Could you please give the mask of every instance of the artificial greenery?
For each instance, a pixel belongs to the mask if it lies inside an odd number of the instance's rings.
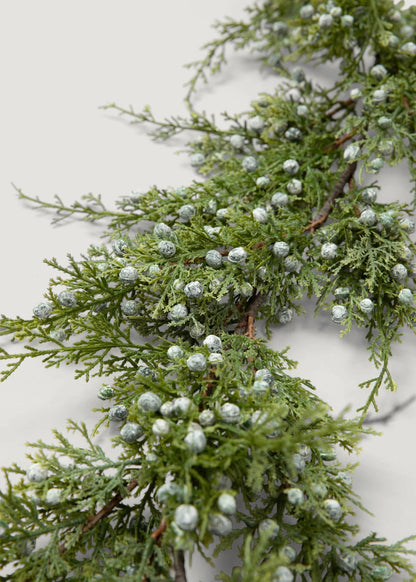
[[[105,106],[138,123],[152,123],[154,139],[164,139],[188,129],[197,135],[188,145],[189,159],[202,178],[175,190],[152,188],[146,193],[121,199],[116,210],[108,210],[99,196],[90,196],[68,207],[58,196],[52,203],[18,193],[39,207],[54,209],[57,221],[76,214],[88,221],[107,219],[106,244],[92,245],[79,260],[71,255],[63,266],[54,259],[45,261],[57,272],[31,319],[1,317],[1,333],[25,344],[20,353],[1,351],[3,380],[28,358],[40,358],[47,367],[76,364],[76,377],[102,377],[96,426],[93,432],[71,420],[68,428],[84,438],[84,447],[72,445],[70,436],[55,430],[53,443],[39,441],[30,445],[29,464],[4,469],[6,485],[0,493],[0,567],[15,567],[0,580],[26,581],[65,580],[186,581],[185,558],[198,550],[210,561],[223,550],[236,547],[240,558],[230,575],[220,574],[222,582],[269,582],[357,580],[386,580],[395,572],[414,577],[404,540],[391,545],[374,533],[360,540],[353,509],[363,507],[351,487],[351,466],[343,466],[336,458],[336,448],[354,452],[363,434],[372,432],[365,421],[370,410],[377,410],[377,397],[381,388],[396,389],[389,367],[392,343],[399,339],[404,327],[414,328],[415,243],[411,240],[413,199],[407,204],[377,202],[381,166],[407,161],[416,195],[415,121],[416,81],[415,7],[406,10],[389,0],[341,0],[324,4],[294,0],[266,0],[247,9],[247,20],[218,23],[218,38],[206,46],[206,58],[191,65],[194,71],[186,98],[189,116],[157,120],[147,106],[141,113],[113,104]],[[267,334],[301,312],[304,297],[315,298],[317,311],[326,310],[344,334],[356,326],[364,327],[376,376],[363,382],[369,397],[354,419],[334,418],[309,381],[295,376],[287,350],[275,352],[256,333],[255,320],[265,322]],[[225,115],[221,123],[194,108],[193,95],[199,82],[223,67],[227,47],[257,51],[260,63],[280,73],[276,93],[259,95],[246,112]],[[328,90],[306,78],[301,63],[337,63],[340,74]],[[110,457],[93,440],[111,422],[120,428]]]

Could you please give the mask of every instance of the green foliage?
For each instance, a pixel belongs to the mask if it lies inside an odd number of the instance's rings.
[[[92,434],[71,420],[69,427],[85,440],[82,448],[55,430],[55,443],[33,443],[29,469],[16,465],[4,470],[6,488],[0,492],[0,567],[15,566],[7,580],[128,580],[165,581],[185,580],[181,561],[185,552],[204,551],[215,541],[214,555],[236,546],[242,561],[223,582],[269,582],[359,580],[366,582],[388,579],[392,571],[412,573],[404,540],[392,545],[372,534],[358,541],[359,527],[353,523],[354,508],[363,508],[351,485],[352,466],[343,467],[336,459],[336,449],[355,451],[365,430],[364,421],[381,388],[397,389],[389,368],[392,343],[400,340],[403,327],[414,328],[415,243],[411,240],[413,205],[377,202],[378,172],[384,164],[408,163],[415,193],[415,56],[407,45],[402,25],[416,26],[416,11],[402,9],[400,22],[391,0],[340,0],[336,7],[285,0],[268,0],[249,8],[246,22],[229,19],[216,25],[220,37],[205,46],[206,56],[195,64],[186,99],[190,116],[157,120],[147,105],[141,113],[113,104],[105,105],[136,123],[151,125],[154,139],[166,139],[187,129],[200,137],[187,145],[191,161],[203,178],[177,190],[154,188],[122,199],[115,210],[107,210],[100,197],[90,194],[68,207],[57,195],[52,203],[16,191],[36,207],[53,209],[55,222],[78,216],[88,221],[106,220],[105,244],[91,246],[79,260],[69,254],[65,266],[53,258],[45,261],[57,272],[31,319],[1,317],[0,334],[24,344],[22,352],[1,350],[3,381],[28,358],[40,357],[46,367],[75,364],[75,377],[103,377],[97,424]],[[263,320],[268,334],[300,313],[305,297],[316,299],[316,311],[330,310],[343,335],[355,327],[364,327],[376,376],[361,383],[370,395],[355,419],[334,418],[309,381],[292,375],[295,364],[284,349],[272,352],[255,334],[255,320]],[[221,69],[230,46],[236,49],[251,48],[284,79],[274,94],[261,94],[244,113],[225,113],[221,129],[213,116],[195,110],[192,99],[198,83]],[[314,85],[293,62],[338,63],[340,75],[330,90]],[[113,440],[115,454],[109,457],[91,438],[110,423],[121,428]],[[220,496],[237,499],[236,509],[223,510]],[[362,186],[365,175],[375,178],[370,188]]]

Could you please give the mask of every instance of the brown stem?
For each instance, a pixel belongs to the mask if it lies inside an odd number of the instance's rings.
[[[255,334],[255,329],[254,324],[257,313],[261,305],[266,298],[266,294],[256,294],[256,291],[250,300],[248,310],[244,314],[244,320],[242,321],[236,326],[235,333],[241,335],[245,335],[254,341],[256,339]]]
[[[167,523],[165,519],[166,518],[162,518],[161,522],[158,528],[152,533],[150,537],[154,539],[159,546],[161,539],[161,538],[167,527]]]
[[[326,154],[330,151],[339,147],[345,142],[352,138],[356,132],[356,129],[343,136],[338,139],[332,144],[322,151],[325,155]]]
[[[345,185],[351,181],[357,166],[357,162],[353,162],[346,167],[328,198],[314,220],[310,222],[308,226],[304,230],[304,232],[308,231],[312,233],[325,222],[332,210],[335,200],[340,197],[343,193]]]
[[[174,560],[175,582],[187,582],[185,567],[184,552],[183,550],[179,550],[174,552]]]
[[[349,105],[355,102],[354,101],[354,100],[350,98],[350,99],[344,101],[340,101],[338,102],[338,106],[335,107],[326,114],[328,117],[331,117]]]
[[[98,513],[93,516],[89,516],[87,523],[84,526],[81,531],[81,535],[89,531],[96,526],[99,522],[101,520],[112,512],[115,507],[123,500],[123,496],[118,492]],[[127,484],[126,489],[130,492],[139,485],[137,480],[133,480]],[[66,552],[67,550],[65,542],[59,545],[59,552],[62,554]]]

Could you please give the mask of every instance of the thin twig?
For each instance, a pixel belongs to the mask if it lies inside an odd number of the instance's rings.
[[[331,150],[339,148],[342,144],[350,139],[355,135],[356,131],[356,129],[341,137],[332,144],[322,151],[325,155],[326,154]]]
[[[184,552],[183,550],[179,550],[174,552],[174,564],[175,578],[175,582],[187,582],[185,567]]]
[[[345,185],[351,181],[357,166],[357,162],[353,162],[347,166],[347,167],[343,172],[333,190],[314,220],[310,222],[308,226],[304,230],[312,233],[325,222],[332,210],[335,200],[340,197],[343,193]]]
[[[255,329],[254,324],[257,313],[261,305],[266,298],[266,294],[262,294],[260,293],[256,295],[256,291],[250,300],[248,310],[244,314],[244,319],[237,325],[234,333],[241,335],[245,335],[253,340],[256,339],[255,334]]]

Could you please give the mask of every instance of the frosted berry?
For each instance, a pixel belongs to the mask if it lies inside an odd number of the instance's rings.
[[[177,360],[183,357],[184,353],[182,349],[178,346],[175,345],[170,347],[167,351],[167,355],[170,360]]]
[[[179,303],[179,304],[174,305],[168,315],[169,319],[172,321],[177,322],[183,320],[188,315],[188,311],[187,307],[183,304]]]
[[[280,21],[278,21],[273,23],[272,28],[273,32],[275,32],[278,36],[283,37],[287,34],[288,30],[288,26],[287,26],[286,22]]]
[[[400,303],[404,305],[410,305],[412,304],[414,300],[412,291],[407,288],[405,288],[400,291],[398,298]]]
[[[76,296],[74,292],[65,290],[58,294],[58,301],[62,306],[67,307],[74,307],[77,303]]]
[[[229,215],[229,209],[227,208],[221,208],[216,211],[216,217],[221,221],[226,221]]]
[[[206,449],[207,441],[205,434],[200,430],[191,430],[186,436],[184,440],[186,446],[189,451],[197,454],[202,452]]]
[[[390,579],[393,573],[393,572],[390,566],[386,564],[387,565],[377,565],[372,569],[371,573],[372,577],[376,580],[386,580]]]
[[[403,264],[399,263],[395,265],[394,265],[392,269],[391,270],[391,275],[393,279],[399,282],[401,282],[405,280],[408,274],[407,268],[403,265]]]
[[[242,297],[248,298],[252,296],[253,294],[253,286],[248,282],[244,282],[240,287],[238,290],[238,291]]]
[[[236,405],[231,403],[226,403],[221,405],[219,409],[219,414],[223,422],[230,424],[234,424],[238,423],[241,419],[241,412],[240,408]]]
[[[352,15],[346,14],[348,15],[343,15],[341,18],[341,25],[346,28],[349,28],[353,26],[354,21],[354,17]]]
[[[169,434],[170,430],[170,424],[164,419],[160,419],[155,420],[153,424],[152,425],[152,431],[154,435],[158,437],[161,436],[165,436]]]
[[[126,419],[128,415],[128,409],[123,405],[116,405],[112,407],[111,407],[108,414],[110,422],[111,421],[121,421]]]
[[[138,310],[138,305],[136,301],[134,300],[128,300],[121,305],[121,309],[124,315],[129,316],[133,316],[137,314]]]
[[[229,262],[236,264],[241,263],[239,264],[244,263],[247,257],[247,253],[244,249],[243,247],[236,247],[229,251],[228,258]]]
[[[331,319],[336,323],[342,323],[347,317],[348,312],[347,311],[346,307],[342,305],[334,305],[331,310]]]
[[[114,388],[110,386],[106,385],[103,385],[100,389],[98,393],[98,398],[102,399],[100,400],[105,400],[110,399],[114,396],[115,392]]]
[[[192,167],[197,167],[197,168],[203,165],[205,161],[205,157],[204,154],[198,152],[193,154],[190,157],[190,163]]]
[[[290,569],[285,566],[279,566],[274,573],[272,578],[271,581],[274,582],[293,582],[294,578],[294,576]]]
[[[312,487],[312,489],[314,493],[317,497],[322,499],[325,498],[328,492],[327,488],[325,485],[318,483],[319,484],[314,484]]]
[[[242,166],[244,170],[248,172],[252,172],[256,170],[258,166],[258,164],[256,158],[252,156],[246,156],[242,161]]]
[[[352,162],[358,159],[360,152],[361,151],[359,146],[355,144],[350,144],[352,145],[347,146],[343,154],[344,160],[348,162]]]
[[[401,48],[402,52],[412,56],[416,56],[416,44],[412,42],[406,42]]]
[[[176,247],[174,243],[170,241],[165,240],[161,240],[158,244],[158,250],[161,255],[166,258],[170,258],[174,256],[176,253]]]
[[[305,459],[300,453],[296,453],[292,455],[292,462],[297,472],[300,473],[305,469]]]
[[[289,202],[289,199],[287,194],[282,192],[276,192],[272,197],[270,201],[271,206],[276,209],[278,208],[287,206]]]
[[[380,157],[376,157],[370,162],[370,166],[369,168],[371,172],[376,173],[382,169],[384,165],[384,159]]]
[[[274,378],[273,375],[269,370],[265,368],[266,369],[260,369],[256,371],[255,376],[254,375],[255,380],[260,380],[266,382],[269,387],[273,386],[274,382]]]
[[[276,521],[269,518],[267,518],[259,522],[258,528],[259,534],[267,536],[267,538],[272,539],[276,539],[279,533],[280,528]]]
[[[381,116],[378,120],[377,122],[378,126],[382,129],[387,129],[391,127],[392,123],[392,119],[386,116]]]
[[[401,34],[406,38],[412,38],[415,32],[414,28],[410,25],[403,25],[400,30]]]
[[[302,491],[298,488],[293,488],[286,490],[287,498],[289,503],[296,506],[301,505],[304,501],[304,495]]]
[[[195,207],[191,204],[187,204],[182,206],[178,209],[178,214],[181,219],[185,222],[189,222],[194,215],[195,213]]]
[[[229,535],[232,531],[232,524],[231,520],[227,517],[221,514],[210,514],[209,517],[208,529],[212,534],[220,536],[224,536]]]
[[[287,159],[283,164],[283,170],[288,174],[292,176],[298,173],[299,169],[299,165],[297,161],[293,159]]]
[[[297,554],[296,550],[291,546],[287,545],[282,547],[279,553],[290,563],[295,561]]]
[[[30,482],[34,482],[38,483],[43,481],[47,479],[48,475],[48,471],[39,464],[37,463],[31,465],[28,469],[26,473],[27,477]]]
[[[147,276],[151,278],[156,278],[159,274],[160,276],[161,270],[158,264],[151,264],[153,265],[150,265],[147,271]]]
[[[45,503],[50,506],[54,506],[59,504],[61,501],[61,490],[56,488],[52,488],[47,491],[45,498]]]
[[[155,225],[153,229],[153,233],[157,238],[164,239],[170,239],[174,238],[174,234],[172,230],[169,226],[162,222],[155,224]]]
[[[323,259],[333,259],[337,256],[338,246],[334,243],[327,242],[329,243],[325,243],[321,246],[321,250],[320,253]]]
[[[302,183],[300,180],[296,179],[292,179],[287,185],[287,189],[290,194],[294,195],[298,195],[302,193],[303,188]]]
[[[244,146],[244,137],[240,135],[236,134],[235,134],[230,137],[230,143],[233,148],[237,150],[242,150]]]
[[[209,410],[203,410],[199,415],[198,419],[201,426],[212,426],[215,422],[215,416],[213,412]]]
[[[65,330],[61,329],[55,329],[51,331],[49,335],[50,335],[51,339],[55,341],[62,342],[66,339],[66,334]]]
[[[40,302],[40,303],[36,305],[33,309],[33,314],[40,319],[45,319],[49,317],[52,311],[52,304],[48,302]]]
[[[155,412],[159,411],[160,407],[161,407],[162,403],[161,399],[154,392],[148,391],[140,395],[137,402],[138,406],[145,412]]]
[[[411,234],[415,232],[415,224],[412,220],[405,218],[404,218],[399,221],[399,224],[400,228],[409,234]]]
[[[143,431],[142,427],[138,424],[133,422],[128,422],[120,429],[120,436],[124,441],[128,443],[132,443],[136,441],[139,437],[143,435]]]
[[[359,306],[360,310],[364,313],[369,314],[374,310],[374,305],[373,301],[369,298],[364,298],[366,299],[361,300],[359,304]]]
[[[367,208],[361,212],[360,217],[359,219],[361,223],[367,226],[374,226],[377,222],[377,216],[375,212],[370,208]]]
[[[124,256],[128,249],[128,245],[127,244],[124,240],[120,238],[112,241],[112,247],[113,251],[116,256],[120,257]]]
[[[294,273],[299,269],[300,265],[299,261],[293,256],[289,255],[284,260],[284,266],[286,270],[290,273]]]
[[[307,106],[302,104],[297,107],[296,112],[298,116],[303,117],[307,116],[309,111]]]
[[[370,204],[375,202],[377,198],[377,190],[374,188],[369,187],[364,189],[361,194],[362,199],[365,203]]]
[[[165,401],[161,406],[159,412],[165,417],[169,418],[173,417],[175,413],[174,408],[174,403],[171,401]]]
[[[198,353],[191,355],[187,360],[187,365],[188,369],[192,372],[202,372],[206,369],[207,365],[207,361],[204,355],[199,353]]]
[[[310,4],[306,4],[300,8],[300,12],[299,13],[301,18],[306,20],[312,18],[315,12],[314,6]]]
[[[266,224],[268,220],[268,215],[266,209],[262,207],[257,207],[253,209],[252,214],[254,220],[262,224]]]
[[[203,296],[204,290],[202,284],[198,281],[193,281],[187,284],[186,284],[184,288],[184,292],[187,298],[190,299],[199,299]]]
[[[270,179],[266,176],[261,176],[256,179],[256,185],[260,188],[266,188],[270,183]]]
[[[333,18],[330,14],[326,13],[323,13],[319,18],[318,23],[320,27],[320,28],[325,29],[329,28],[332,26],[333,22]]]
[[[174,482],[169,482],[164,484],[159,487],[156,493],[156,498],[158,502],[163,504],[167,502],[171,497],[175,497],[178,495],[180,488],[178,484]]]
[[[186,397],[177,397],[172,401],[173,407],[173,411],[175,415],[180,416],[186,415],[190,409],[192,404],[192,400],[190,398]]]
[[[213,335],[209,335],[203,340],[203,345],[207,347],[208,348],[210,352],[214,353],[221,352],[222,350],[222,343],[221,339],[217,336]]]
[[[289,308],[283,308],[278,314],[278,319],[280,324],[285,325],[291,322],[293,318],[293,310]]]
[[[127,284],[134,283],[139,276],[139,273],[137,269],[131,266],[126,266],[128,267],[124,267],[120,270],[119,277],[120,281],[125,284]]]
[[[384,89],[378,89],[373,92],[372,97],[372,102],[375,104],[381,104],[385,103],[387,99],[387,95]]]
[[[197,509],[192,505],[186,504],[182,504],[176,508],[174,516],[176,524],[183,530],[188,531],[192,531],[196,529],[198,523],[199,517]]]
[[[378,81],[384,80],[383,79],[387,76],[387,72],[386,68],[382,65],[380,64],[376,64],[378,65],[374,65],[370,70],[370,73],[373,78]]]
[[[338,501],[334,499],[326,499],[323,503],[324,510],[327,515],[331,520],[335,522],[339,521],[342,515],[342,510],[340,505]]]
[[[288,243],[287,243],[283,241],[276,241],[272,247],[272,251],[275,256],[281,258],[285,258],[289,253],[290,248]]]
[[[227,515],[234,515],[237,509],[237,504],[234,496],[230,494],[226,493],[222,493],[218,498],[217,503],[218,509],[223,513]]]
[[[208,251],[205,257],[206,262],[208,266],[212,268],[217,269],[221,267],[223,261],[222,256],[218,251],[214,250],[209,250],[211,251]]]
[[[249,118],[247,122],[247,127],[249,130],[257,132],[257,133],[261,133],[265,127],[265,123],[263,118],[257,115],[256,116]]]
[[[361,96],[362,98],[362,91],[358,88],[352,88],[350,92],[350,97],[353,101],[357,101]]]

